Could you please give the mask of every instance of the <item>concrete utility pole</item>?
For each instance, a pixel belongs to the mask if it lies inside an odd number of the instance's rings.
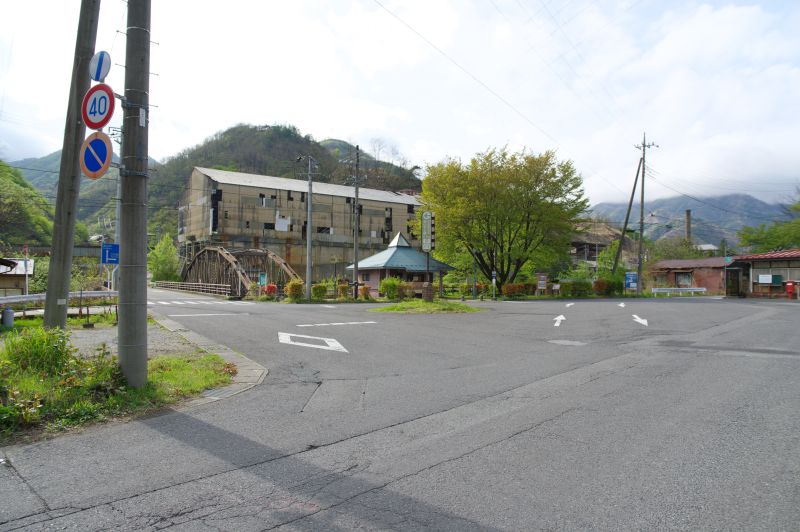
[[[640,235],[638,251],[637,287],[636,292],[639,296],[642,292],[643,278],[642,280],[644,249],[644,212],[645,190],[646,156],[646,149],[650,147],[659,147],[654,143],[647,144],[646,139],[646,133],[643,133],[643,139],[642,144],[635,147],[642,150],[641,165],[641,189],[640,212]]]
[[[119,362],[123,373],[130,385],[139,388],[147,383],[147,210],[149,81],[150,43],[150,0],[128,0],[125,92],[122,136],[123,146],[120,170],[121,189],[120,230],[119,318],[118,332]]]
[[[618,248],[617,249],[612,269],[612,275],[615,274],[623,248],[632,205],[635,195],[639,176],[642,166],[642,161],[641,158],[637,166],[637,171],[628,206],[626,213]]]
[[[360,236],[359,232],[360,223],[359,200],[359,182],[360,178],[359,174],[360,152],[359,145],[356,145],[356,160],[354,182],[355,192],[354,215],[354,235],[353,292],[353,298],[358,300],[358,277],[359,273],[358,266],[358,255]]]
[[[90,86],[91,80],[88,67],[94,53],[101,0],[82,0],[76,42],[61,158],[54,221],[50,265],[48,276],[45,304],[44,326],[50,328],[64,328],[66,324],[69,288],[70,284],[74,235],[81,176],[79,156],[84,139],[86,127],[81,118],[81,106],[83,98]]]
[[[310,156],[306,156],[308,164],[307,177],[308,177],[307,210],[307,228],[306,235],[307,239],[306,248],[306,270],[305,297],[308,301],[311,299],[312,256],[312,204],[313,200],[312,179],[312,166],[314,159]]]

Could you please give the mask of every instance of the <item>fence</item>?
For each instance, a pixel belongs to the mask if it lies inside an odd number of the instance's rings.
[[[156,287],[173,290],[185,291],[218,295],[226,296],[230,295],[231,290],[231,286],[227,284],[194,283],[158,281],[152,284]]]
[[[707,289],[703,287],[699,288],[680,288],[674,287],[672,288],[652,288],[651,291],[656,298],[659,294],[664,293],[669,296],[673,293],[682,294],[690,293],[689,294],[699,293],[704,294],[707,292]]]
[[[46,293],[38,293],[36,294],[20,295],[0,297],[0,305],[16,303],[23,303],[45,301],[46,297]],[[118,291],[79,291],[77,292],[69,292],[68,298],[71,300],[81,298],[107,298],[118,297]]]

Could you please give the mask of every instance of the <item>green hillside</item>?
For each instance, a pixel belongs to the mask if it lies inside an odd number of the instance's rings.
[[[148,209],[149,231],[155,235],[176,232],[177,210],[193,167],[197,166],[281,177],[306,179],[307,165],[295,161],[299,155],[311,155],[318,163],[314,176],[314,181],[347,184],[353,171],[348,159],[350,153],[354,159],[355,147],[343,141],[329,140],[318,142],[309,135],[302,135],[295,127],[282,125],[256,126],[242,124],[217,133],[202,143],[168,158],[161,164],[151,160],[151,178],[148,185]],[[110,234],[114,232],[106,222],[114,219],[114,202],[119,171],[113,168],[99,180],[82,179],[78,218],[89,226],[91,234],[103,233]],[[361,174],[366,177],[361,186],[390,190],[409,189],[420,190],[421,184],[412,171],[392,163],[377,161],[369,154],[362,152]],[[60,161],[60,151],[45,157],[14,162],[26,178],[52,202],[54,201]]]

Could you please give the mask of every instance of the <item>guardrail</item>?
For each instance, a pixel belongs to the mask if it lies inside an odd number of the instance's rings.
[[[657,297],[658,294],[665,293],[672,296],[672,293],[676,293],[681,294],[688,293],[692,294],[696,292],[705,294],[708,289],[700,287],[698,288],[691,287],[683,288],[651,288],[651,293]]]
[[[36,293],[38,294],[33,294],[13,296],[6,296],[0,297],[0,305],[14,303],[20,303],[44,301],[46,298],[46,293]],[[69,292],[69,299],[76,299],[81,297],[88,298],[117,297],[118,295],[118,291],[106,291],[97,291]]]
[[[157,281],[153,283],[155,287],[174,290],[194,292],[211,294],[227,296],[230,295],[231,289],[230,285],[224,284],[196,283],[171,282],[161,281]]]

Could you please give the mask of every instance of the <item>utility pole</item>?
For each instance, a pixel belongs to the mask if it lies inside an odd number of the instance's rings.
[[[311,299],[312,256],[312,191],[312,171],[313,157],[307,155],[308,171],[307,169],[308,185],[307,201],[306,246],[306,270],[305,297],[308,301]]]
[[[119,319],[118,331],[119,364],[130,386],[141,388],[147,381],[147,225],[148,133],[150,53],[150,0],[128,0],[125,93],[123,102],[122,155],[119,174],[121,182],[120,209]]]
[[[614,263],[612,269],[612,275],[615,274],[621,254],[624,242],[633,201],[635,196],[638,180],[642,165],[641,157],[637,166],[637,171],[628,206],[623,226],[619,244],[615,256]]]
[[[654,143],[647,144],[646,139],[646,133],[643,133],[643,139],[642,144],[635,147],[642,150],[641,163],[641,189],[640,212],[640,234],[638,252],[637,287],[636,291],[637,295],[641,295],[642,291],[643,280],[642,276],[643,270],[644,246],[644,212],[645,190],[646,156],[646,149],[650,147],[659,147]]]
[[[88,91],[91,81],[88,67],[94,52],[96,40],[100,6],[100,0],[82,0],[78,27],[62,149],[53,230],[53,235],[45,305],[44,325],[48,328],[65,328],[66,323],[73,250],[73,244],[81,176],[79,156],[81,147],[84,141],[86,127],[81,118],[81,106],[84,95]]]
[[[354,216],[354,246],[353,291],[353,298],[358,300],[358,277],[359,273],[358,268],[358,254],[360,235],[359,227],[360,223],[359,202],[359,174],[360,152],[359,145],[356,145],[356,159],[354,183],[355,191]]]

